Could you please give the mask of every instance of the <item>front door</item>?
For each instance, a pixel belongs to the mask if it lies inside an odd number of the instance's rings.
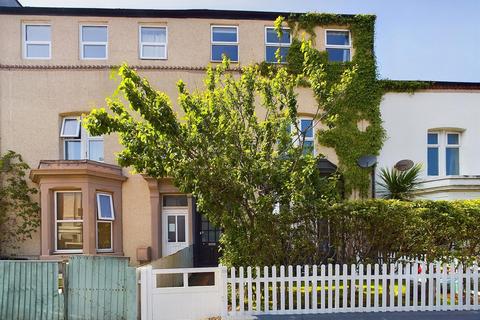
[[[219,239],[220,235],[220,229],[211,224],[205,216],[198,212],[196,216],[197,226],[196,230],[195,253],[195,267],[206,267],[217,266],[219,257],[218,244]]]
[[[176,209],[164,208],[162,212],[163,220],[163,256],[167,256],[173,254],[182,249],[188,247],[188,209]]]

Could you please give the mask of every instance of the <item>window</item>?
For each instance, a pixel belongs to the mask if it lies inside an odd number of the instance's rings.
[[[64,160],[77,160],[86,159],[103,162],[104,160],[104,144],[103,137],[96,137],[90,136],[86,130],[81,125],[81,117],[64,117],[62,123],[60,133],[60,137],[63,138]]]
[[[98,219],[107,220],[114,220],[114,216],[113,199],[111,194],[99,193],[97,193],[97,203]]]
[[[347,62],[351,60],[351,47],[350,32],[347,30],[326,30],[326,49],[328,56],[329,61],[338,62]]]
[[[58,252],[74,252],[81,253],[83,248],[83,223],[82,200],[82,193],[78,191],[59,191],[55,193],[55,202],[54,206],[55,210],[55,250]]]
[[[107,26],[80,26],[80,53],[81,59],[107,59],[108,51],[108,31]]]
[[[51,25],[29,24],[24,25],[23,36],[24,43],[23,50],[25,59],[51,59]]]
[[[438,139],[439,133],[435,133],[431,132],[433,133],[428,133],[427,140],[428,145],[427,152],[427,171],[429,176],[437,176],[439,173],[439,148]]]
[[[446,133],[447,140],[446,143],[446,149],[445,153],[446,157],[446,175],[459,175],[459,157],[460,137],[459,133]]]
[[[279,50],[280,56],[280,62],[285,63],[289,48],[291,44],[291,39],[290,30],[287,28],[282,28],[282,34],[281,39],[278,35],[277,31],[272,27],[265,27],[265,42],[266,48],[265,55],[265,59],[267,62],[276,63],[278,62],[276,55],[277,50]]]
[[[97,193],[97,252],[108,252],[113,250],[113,222],[115,217],[114,212],[113,202],[113,198],[111,194],[103,193]]]
[[[167,216],[168,232],[168,242],[170,243],[174,242],[181,243],[186,242],[186,215],[179,214],[177,215],[170,214]]]
[[[140,26],[140,59],[167,59],[167,27],[150,27]]]
[[[224,55],[232,61],[237,62],[239,61],[238,52],[238,26],[211,26],[211,61],[222,61]]]
[[[188,202],[187,197],[186,195],[164,195],[163,198],[163,206],[166,207],[186,207],[188,206]]]
[[[303,141],[303,153],[305,154],[310,153],[315,154],[314,139],[314,127],[313,129],[314,124],[312,118],[300,118],[297,124],[300,132],[292,137],[293,141],[295,145],[301,145]]]
[[[440,132],[428,132],[427,137],[427,176],[450,175],[460,175],[460,133],[454,132],[438,131]],[[444,165],[442,162],[442,158],[445,160]],[[445,168],[445,170],[441,170],[441,168]]]

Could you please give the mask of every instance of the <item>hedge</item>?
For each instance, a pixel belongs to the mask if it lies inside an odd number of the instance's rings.
[[[458,259],[462,262],[470,262],[480,257],[480,200],[446,201],[406,201],[373,199],[362,201],[348,201],[332,205],[326,212],[329,223],[329,234],[330,244],[334,249],[335,254],[329,258],[341,263],[364,262],[378,262],[378,257],[394,253],[398,256],[408,256],[413,257],[425,255],[428,261]]]

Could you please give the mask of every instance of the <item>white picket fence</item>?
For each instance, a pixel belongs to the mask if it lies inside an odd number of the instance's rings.
[[[300,266],[252,268],[232,268],[228,273],[225,290],[229,302],[228,315],[241,318],[249,315],[268,314],[329,313],[352,312],[410,311],[465,310],[479,310],[479,274],[477,265],[465,268],[453,265],[407,263],[405,264],[398,263],[387,265],[344,265]]]
[[[201,319],[218,316],[225,318],[247,318],[254,315],[267,314],[292,314],[358,312],[480,310],[479,281],[479,270],[477,265],[466,267],[453,264],[397,263],[396,264],[354,265],[289,266],[256,268],[197,268],[153,269],[149,266],[139,268],[141,308],[141,319]]]

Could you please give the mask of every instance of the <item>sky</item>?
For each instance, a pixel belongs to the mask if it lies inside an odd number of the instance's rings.
[[[84,7],[152,9],[208,9],[301,12],[320,12],[354,14],[373,14],[377,15],[375,51],[377,58],[380,78],[399,80],[420,80],[474,82],[480,82],[480,0],[227,0],[74,0],[19,0],[25,6]]]

